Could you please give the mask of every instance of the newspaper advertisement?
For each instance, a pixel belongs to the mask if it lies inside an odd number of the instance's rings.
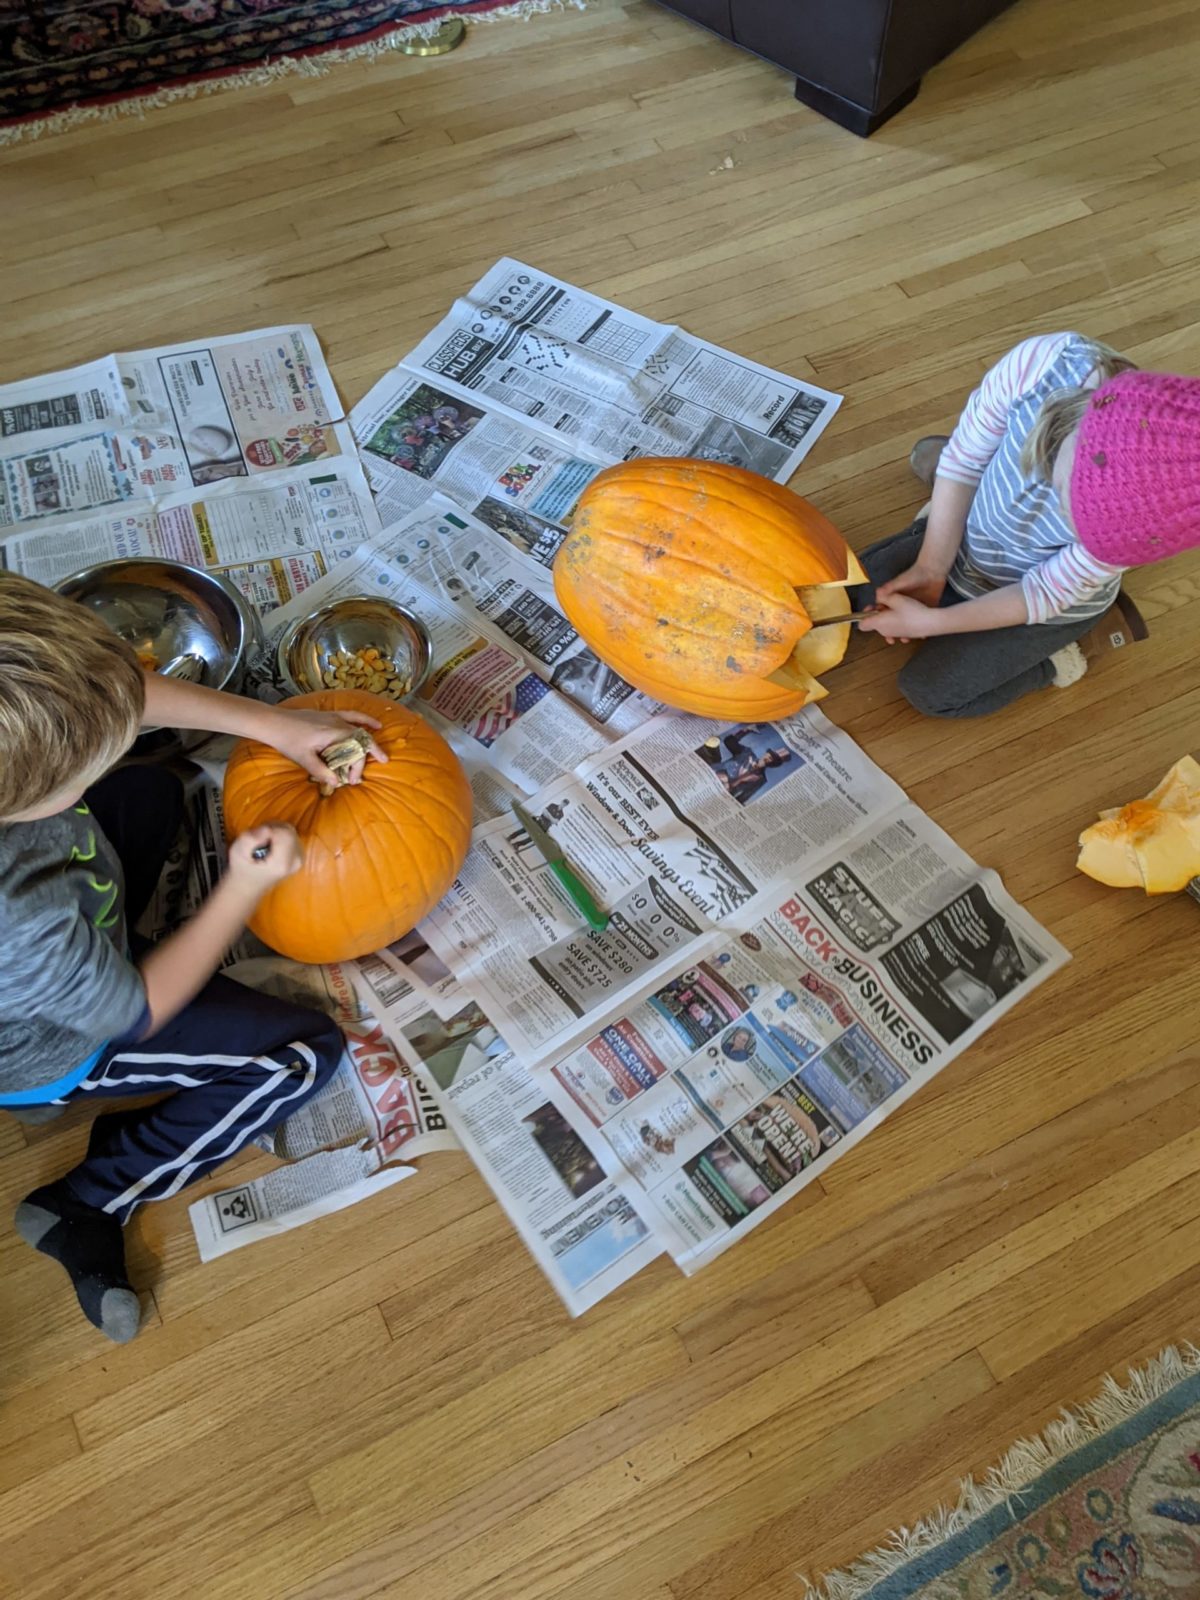
[[[295,324],[109,356],[78,367],[0,386],[0,527],[35,516],[59,515],[135,498],[155,499],[164,490],[317,462],[345,450],[346,430],[333,427],[344,413],[313,328]]]
[[[151,558],[182,562],[228,578],[263,616],[293,599],[379,532],[379,520],[360,464],[350,457],[335,457],[319,466],[218,482],[203,491],[177,491],[153,501],[93,512],[81,518],[52,520],[16,531],[0,547],[0,565],[51,587],[77,571],[104,560]]]
[[[812,708],[779,724],[723,729],[694,718],[662,719],[537,797],[543,823],[611,916],[604,933],[590,931],[561,897],[526,834],[501,822],[480,827],[460,880],[424,926],[427,938],[492,1025],[530,1064],[532,1078],[685,1271],[692,1271],[732,1244],[860,1139],[1068,957],[1066,952],[838,730]]]
[[[432,395],[442,386],[449,397],[470,396],[478,413],[502,412],[606,464],[639,456],[685,456],[736,464],[781,482],[789,479],[836,412],[840,397],[720,349],[675,327],[657,323],[513,259],[498,261],[405,360],[404,369],[424,373]]]
[[[229,966],[226,975],[252,988],[324,1010],[337,1018],[345,1038],[345,1049],[337,1072],[324,1088],[262,1143],[285,1164],[264,1176],[220,1191],[193,1203],[189,1211],[202,1260],[208,1260],[354,1204],[411,1175],[416,1169],[399,1163],[437,1151],[460,1148],[438,1101],[371,1012],[372,993],[353,962],[311,967],[269,954]],[[415,1015],[425,1001],[416,996]]]
[[[571,685],[572,695],[554,684],[555,667],[542,660],[533,644],[546,653],[544,634],[533,633],[519,611],[496,605],[491,617],[473,603],[466,587],[455,596],[435,593],[410,576],[410,567],[389,557],[389,534],[378,545],[364,547],[300,598],[267,618],[266,646],[254,671],[264,694],[283,692],[276,658],[279,640],[294,618],[343,595],[380,594],[415,613],[425,625],[432,643],[432,667],[412,703],[467,757],[466,764],[487,815],[508,811],[503,794],[533,795],[556,775],[612,742],[610,731],[575,702],[586,697],[586,686]],[[614,692],[597,700],[598,709],[618,723],[635,722],[650,703]],[[571,652],[578,657],[581,642],[573,635]],[[504,791],[496,791],[496,778],[503,780]]]
[[[532,1254],[572,1315],[583,1313],[662,1252],[662,1247],[623,1192],[525,1066],[513,1054],[477,1005],[467,999],[447,969],[417,935],[357,965],[373,994],[376,1011],[387,1019],[398,1047],[436,1095],[458,1139],[474,1160]],[[399,972],[406,971],[435,999],[414,1016],[407,1009],[404,990],[413,991]]]

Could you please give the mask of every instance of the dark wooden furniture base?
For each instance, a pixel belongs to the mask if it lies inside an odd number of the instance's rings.
[[[800,101],[858,135],[868,136],[915,98],[924,73],[1010,4],[1013,0],[660,0],[665,6],[797,75],[796,96]]]

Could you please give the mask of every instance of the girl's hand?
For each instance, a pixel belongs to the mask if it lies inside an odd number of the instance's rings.
[[[338,786],[340,777],[321,761],[321,752],[346,738],[350,727],[377,729],[381,726],[377,719],[356,711],[337,713],[301,710],[293,711],[278,710],[263,737],[265,741],[300,766],[318,782]],[[353,784],[361,782],[365,759],[346,770],[343,780]],[[369,758],[386,764],[387,756],[373,739],[369,748]]]
[[[243,832],[230,845],[228,855],[229,876],[255,900],[275,885],[299,870],[304,860],[303,848],[295,829],[286,824],[264,824]]]
[[[877,594],[877,607],[865,614],[858,624],[859,632],[877,632],[890,644],[926,638],[939,631],[944,614],[939,608],[927,605],[907,594],[898,593],[885,597],[881,589]]]
[[[877,600],[884,604],[893,596],[908,595],[928,608],[939,606],[947,580],[947,574],[919,561],[877,589]]]

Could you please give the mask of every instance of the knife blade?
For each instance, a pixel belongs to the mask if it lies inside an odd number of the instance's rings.
[[[519,802],[511,801],[512,813],[533,842],[568,901],[594,931],[601,932],[608,926],[609,917],[597,904],[590,892],[571,866],[557,842],[539,825]]]
[[[861,613],[853,613],[814,620],[811,625],[812,629],[844,624],[855,624],[861,621],[869,613],[863,612]]]

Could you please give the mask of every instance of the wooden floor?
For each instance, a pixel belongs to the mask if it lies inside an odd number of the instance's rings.
[[[197,1262],[182,1198],[141,1213],[131,1251],[150,1320],[133,1346],[112,1349],[81,1322],[56,1268],[0,1230],[0,1593],[26,1600],[358,1600],[800,1600],[796,1571],[828,1569],[910,1520],[1103,1377],[1200,1328],[1200,906],[1100,890],[1073,873],[1073,839],[1098,808],[1141,792],[1200,738],[1200,562],[1133,576],[1154,637],[1067,692],[1052,691],[974,727],[920,722],[896,701],[893,654],[869,649],[841,672],[827,707],[892,775],[1075,952],[1072,964],[792,1205],[693,1282],[660,1263],[576,1325],[569,1322],[466,1159],[442,1158],[373,1203],[206,1267]],[[1,152],[3,377],[17,377],[118,349],[289,320],[313,321],[348,402],[357,398],[505,251],[849,397],[797,482],[860,543],[900,526],[919,498],[903,464],[914,434],[945,429],[985,364],[1028,331],[1082,328],[1152,365],[1200,372],[1200,16],[1192,0],[1023,0],[931,77],[913,108],[864,144],[794,104],[788,78],[640,0],[596,0],[589,10],[478,30],[446,61],[390,61],[213,97]],[[37,1134],[0,1117],[0,1208],[77,1156],[87,1125],[76,1115]]]

